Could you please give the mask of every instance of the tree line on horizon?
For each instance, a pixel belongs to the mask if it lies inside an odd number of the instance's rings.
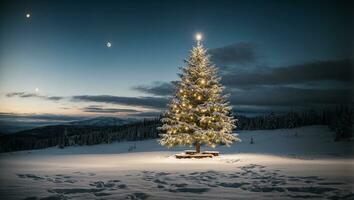
[[[159,134],[157,127],[161,126],[160,118],[146,119],[135,123],[118,126],[94,126],[62,125],[57,125],[41,127],[7,135],[0,135],[0,152],[5,152],[45,148],[50,147],[55,147],[64,148],[68,146],[83,145],[90,145],[126,141],[133,141],[158,138]],[[354,127],[354,108],[346,106],[340,106],[335,109],[318,111],[313,110],[298,112],[292,111],[285,114],[279,115],[272,113],[260,116],[251,117],[247,117],[243,115],[236,115],[237,123],[237,130],[260,130],[283,129],[312,125],[327,125],[334,133],[334,141],[347,140],[352,138]]]

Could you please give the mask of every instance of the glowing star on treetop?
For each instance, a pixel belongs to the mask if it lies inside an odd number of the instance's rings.
[[[201,33],[197,33],[196,35],[196,39],[197,41],[201,41],[202,39],[202,34]]]

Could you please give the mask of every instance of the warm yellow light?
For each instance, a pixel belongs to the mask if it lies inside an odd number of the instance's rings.
[[[188,130],[190,128],[186,127],[185,126],[185,130]]]
[[[192,109],[192,105],[189,105],[188,108],[191,109]]]
[[[197,98],[198,100],[202,100],[200,99],[203,97],[199,96]]]
[[[200,81],[203,86],[205,84],[205,80],[203,79]]]
[[[196,36],[195,36],[197,41],[201,41],[202,39],[202,34],[201,33],[197,33]]]
[[[180,89],[180,92],[183,93],[183,89]]]

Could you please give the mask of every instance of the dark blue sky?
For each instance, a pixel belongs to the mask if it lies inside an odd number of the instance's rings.
[[[194,33],[201,32],[204,37],[203,45],[211,51],[213,61],[223,70],[226,87],[232,94],[231,103],[240,109],[277,107],[343,103],[337,99],[349,99],[348,86],[352,80],[351,75],[352,41],[353,27],[352,3],[348,1],[159,1],[29,1],[3,1],[0,10],[0,87],[1,97],[0,112],[12,113],[41,114],[45,113],[78,115],[99,114],[126,115],[158,112],[163,106],[165,97],[170,90],[169,82],[177,79],[178,67],[183,66],[189,51],[194,43]],[[304,104],[295,103],[291,95],[300,96],[297,101]],[[109,40],[112,44],[111,49],[105,46]],[[317,76],[313,69],[318,69],[322,72]],[[97,112],[86,112],[94,107]],[[31,17],[27,19],[25,13],[30,13]],[[335,90],[341,94],[336,97]],[[253,77],[241,81],[245,77]],[[129,112],[134,108],[137,112]],[[122,111],[113,109],[128,109]],[[105,111],[110,108],[112,112]]]

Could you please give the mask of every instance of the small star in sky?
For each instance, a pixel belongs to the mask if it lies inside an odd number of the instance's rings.
[[[106,45],[109,49],[112,45],[112,43],[111,42],[107,42]]]
[[[29,14],[28,12],[26,15],[26,18],[30,18],[31,16],[30,12]]]

